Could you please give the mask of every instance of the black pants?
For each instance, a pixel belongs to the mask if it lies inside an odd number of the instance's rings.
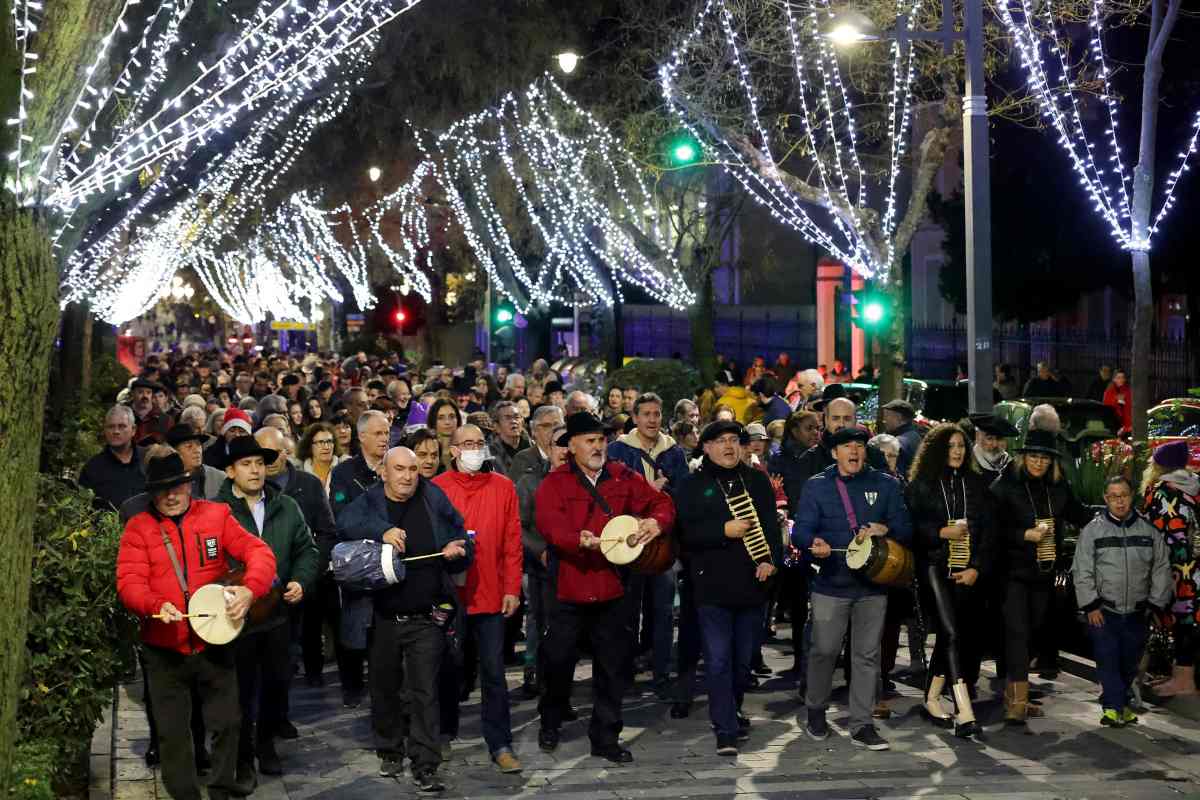
[[[621,709],[631,648],[634,638],[629,594],[620,599],[595,603],[579,603],[559,602],[549,616],[546,634],[541,644],[546,672],[545,687],[539,706],[542,727],[553,731],[560,728],[569,697],[580,642],[587,639],[593,651],[593,706],[589,735],[594,747],[610,747],[616,745],[623,726]]]
[[[316,582],[313,589],[303,600],[302,649],[305,674],[309,676],[322,674],[324,667],[323,632],[326,623],[330,628],[341,682],[345,687],[347,680],[345,658],[345,649],[340,640],[341,603],[338,588],[328,572]],[[359,663],[359,681],[361,685],[361,659]]]
[[[796,674],[797,684],[804,684],[807,666],[806,652],[807,644],[805,633],[808,617],[809,584],[808,579],[809,567],[805,564],[792,568],[785,568],[781,591],[785,597],[780,600],[788,603],[791,617],[793,650],[793,670]]]
[[[693,702],[695,687],[695,674],[702,652],[702,644],[700,627],[693,583],[686,567],[679,571],[678,591],[680,599],[679,616],[677,675],[675,690],[675,702]]]
[[[290,665],[289,660],[290,628],[286,621],[272,628],[242,635],[235,641],[238,687],[238,698],[242,716],[240,742],[238,752],[239,763],[248,764],[254,757],[257,745],[268,743],[274,736],[277,728],[284,718]]]
[[[412,763],[414,773],[434,771],[440,763],[439,720],[437,680],[444,648],[445,634],[426,614],[412,617],[389,617],[376,613],[374,619],[374,635],[371,648],[370,684],[373,727],[379,756],[403,759],[406,752]]]
[[[1050,581],[1026,582],[1009,579],[1006,589],[1004,608],[1005,634],[1005,654],[1009,681],[1028,682],[1031,648],[1034,633],[1040,629],[1046,619],[1052,588]]]
[[[149,731],[149,738],[152,747],[158,747],[158,730],[154,715],[153,702],[149,684],[149,679],[142,646],[137,646],[136,651],[143,678],[143,695]],[[207,747],[206,734],[203,718],[201,700],[198,692],[194,686],[191,692],[192,702],[191,727],[193,742],[197,756],[205,752]]]
[[[979,591],[974,587],[954,583],[943,567],[930,564],[925,569],[925,582],[931,602],[924,606],[931,619],[926,620],[936,626],[936,638],[928,676],[948,676],[951,687],[961,678],[969,688],[978,681],[981,657],[982,606]]]
[[[192,736],[193,690],[202,699],[201,710],[207,730],[213,735],[212,764],[207,795],[213,800],[224,800],[234,788],[239,741],[240,713],[237,701],[237,676],[233,647],[209,647],[197,654],[187,655],[151,647],[144,647],[143,661],[149,682],[149,689],[158,722],[158,735],[163,783],[173,800],[202,800],[202,791],[195,765],[195,747]]]

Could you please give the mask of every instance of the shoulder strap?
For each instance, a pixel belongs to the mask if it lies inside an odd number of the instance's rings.
[[[162,523],[160,521],[159,528],[165,548],[183,594],[185,606],[185,610],[190,597],[186,580],[184,576],[182,568],[172,543]]]
[[[573,469],[579,482],[598,504],[605,514],[611,517],[613,513],[611,508],[607,502],[599,492],[597,486],[593,485],[591,481],[578,470]],[[603,474],[604,467],[600,473]]]
[[[844,482],[839,476],[835,476],[834,480],[848,520],[852,535],[858,530],[858,524],[856,516]]]
[[[654,460],[643,450],[641,448],[637,448],[637,452],[643,462],[650,466],[654,475],[657,477],[661,475],[661,470]]]

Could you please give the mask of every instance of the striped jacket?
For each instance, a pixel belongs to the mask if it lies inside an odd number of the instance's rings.
[[[1141,516],[1134,511],[1122,522],[1107,512],[1098,515],[1081,530],[1074,556],[1073,576],[1078,608],[1085,613],[1101,607],[1119,614],[1127,614],[1145,608],[1147,604],[1159,609],[1165,608],[1172,598],[1173,584],[1166,543],[1161,534]]]

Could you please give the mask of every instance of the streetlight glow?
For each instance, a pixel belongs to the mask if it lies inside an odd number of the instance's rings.
[[[556,56],[557,61],[559,68],[563,73],[568,75],[574,72],[580,60],[580,56],[576,53],[572,51],[564,51]]]
[[[371,166],[368,171],[368,175],[371,182],[377,182],[381,179],[382,172],[380,168],[376,166]]]
[[[866,41],[874,41],[881,38],[881,32],[874,22],[862,12],[856,9],[848,7],[837,13],[830,21],[821,34],[838,46],[848,46]]]
[[[673,157],[676,162],[683,163],[688,163],[696,159],[696,154],[695,148],[691,143],[685,142],[676,146],[673,151]]]

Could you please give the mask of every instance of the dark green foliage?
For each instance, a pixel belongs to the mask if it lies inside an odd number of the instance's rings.
[[[93,357],[91,387],[86,397],[72,396],[65,405],[61,423],[50,418],[51,404],[47,404],[47,421],[43,440],[42,467],[44,472],[57,476],[76,476],[86,461],[101,450],[103,419],[108,410],[115,402],[116,394],[129,382],[130,374],[112,355]],[[62,374],[55,370],[52,380]]]
[[[59,767],[63,754],[58,742],[50,738],[29,739],[17,745],[11,783],[5,796],[6,800],[52,800],[56,795],[53,784],[54,777]]]
[[[79,762],[105,709],[110,708],[115,680],[132,667],[133,618],[119,605],[115,584],[115,561],[122,531],[116,513],[93,511],[91,494],[63,481],[43,476],[39,479],[30,596],[30,624],[26,641],[25,678],[20,688],[19,733],[22,740],[44,739],[53,741],[63,756],[57,760],[56,780],[71,780],[74,776],[60,772]]]
[[[693,399],[701,385],[699,373],[694,367],[682,361],[671,359],[636,359],[629,362],[625,367],[610,374],[602,398],[606,397],[608,392],[614,385],[623,387],[636,386],[642,392],[653,392],[662,397],[664,418],[669,418],[678,399]]]

